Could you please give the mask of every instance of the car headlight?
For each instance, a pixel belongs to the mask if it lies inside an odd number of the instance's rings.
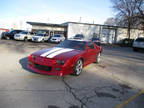
[[[41,37],[39,38],[37,39],[39,40],[43,40],[43,38]]]
[[[33,56],[34,61],[37,57],[38,56],[33,55]]]
[[[34,60],[38,57],[36,56],[31,54],[29,57],[29,58]]]
[[[61,65],[65,64],[65,61],[63,60],[56,60],[57,65],[58,64],[62,64]]]

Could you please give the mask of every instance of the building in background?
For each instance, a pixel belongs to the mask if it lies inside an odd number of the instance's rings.
[[[67,38],[72,38],[77,34],[83,34],[87,40],[95,36],[99,37],[101,39],[102,43],[107,43],[111,44],[120,42],[123,39],[127,38],[127,28],[125,27],[114,26],[108,25],[93,24],[85,23],[71,22],[67,22],[60,24],[52,24],[46,23],[30,22],[26,22],[31,25],[32,25],[32,31],[35,31],[44,30],[48,31],[51,36],[55,34],[62,34]],[[144,34],[143,30],[141,30],[134,28],[136,29],[131,29],[131,38],[134,39],[137,37],[138,37]]]
[[[49,35],[52,36],[55,34],[63,34],[66,38],[67,36],[67,25],[59,24],[52,24],[46,23],[32,22],[26,22],[31,25],[32,25],[32,30],[33,32],[44,31],[48,32]]]

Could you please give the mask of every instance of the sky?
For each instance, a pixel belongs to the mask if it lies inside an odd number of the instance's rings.
[[[110,17],[113,17],[113,13],[112,11],[111,4],[110,0],[1,0],[0,3],[0,28],[10,28],[14,27],[21,28],[26,28],[27,26],[25,22],[30,21],[36,22],[55,23],[61,23],[71,21],[75,22],[92,23],[99,24],[103,24],[106,19]]]

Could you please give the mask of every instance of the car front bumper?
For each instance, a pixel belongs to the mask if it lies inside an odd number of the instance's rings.
[[[41,42],[43,40],[35,39],[32,38],[32,41],[35,42]]]
[[[51,75],[58,76],[62,76],[70,74],[73,72],[73,65],[69,66],[57,65],[48,64],[50,65],[42,65],[44,64],[41,65],[41,63],[37,63],[30,61],[28,61],[28,68],[37,73]],[[35,66],[35,64],[37,64],[41,66],[43,67],[43,69]],[[47,69],[49,70],[44,69],[45,67],[49,67]],[[49,68],[51,69],[48,69]]]
[[[52,42],[60,42],[60,40],[49,40]]]
[[[25,39],[20,37],[14,36],[14,39],[17,40],[23,40]]]

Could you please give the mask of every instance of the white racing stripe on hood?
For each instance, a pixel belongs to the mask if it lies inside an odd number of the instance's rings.
[[[55,53],[53,52],[61,50],[64,48],[55,48],[51,49],[51,50],[44,53],[39,56],[45,57],[51,53]]]
[[[72,51],[74,49],[62,49],[64,50],[60,50],[53,53],[47,56],[47,58],[52,58],[58,55],[63,53]]]

